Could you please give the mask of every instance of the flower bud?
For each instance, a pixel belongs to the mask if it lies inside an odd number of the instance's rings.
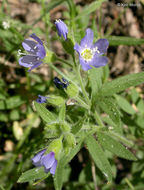
[[[62,105],[64,102],[65,101],[64,98],[60,97],[62,96],[49,95],[48,98],[49,96],[48,102],[53,105],[58,106]]]
[[[55,157],[57,161],[59,157],[62,150],[62,138],[60,138],[53,140],[49,145],[48,150],[47,148],[46,153],[53,152],[55,153]]]
[[[56,59],[57,59],[55,54],[53,54],[55,53],[49,50],[49,49],[45,47],[46,51],[46,56],[43,60],[44,63],[51,63],[56,61]]]
[[[64,138],[63,147],[64,145],[64,151],[66,155],[70,153],[71,148],[73,148],[75,146],[76,142],[74,135],[71,133],[67,133]]]
[[[71,99],[72,98],[78,96],[79,90],[77,86],[74,84],[73,83],[69,84],[70,85],[66,88],[68,89],[65,89],[65,91],[68,95]]]
[[[69,125],[65,122],[66,123],[62,123],[60,126],[61,132],[64,133],[70,132],[71,129]]]

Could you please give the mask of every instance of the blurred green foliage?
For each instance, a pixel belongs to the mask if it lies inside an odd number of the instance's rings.
[[[84,7],[76,6],[72,0],[52,0],[48,3],[43,0],[31,1],[29,2],[37,2],[41,7],[41,16],[31,25],[23,22],[18,19],[14,19],[10,16],[11,10],[10,6],[7,0],[1,1],[0,14],[0,101],[0,185],[0,189],[4,190],[15,189],[54,189],[53,184],[53,180],[51,176],[46,179],[47,175],[42,177],[41,170],[32,178],[37,180],[43,177],[44,181],[39,181],[20,184],[17,181],[21,173],[32,168],[31,157],[36,153],[35,151],[43,148],[43,144],[49,145],[46,134],[44,139],[43,129],[46,128],[37,113],[32,110],[33,106],[33,102],[37,97],[38,94],[44,95],[53,92],[56,96],[59,92],[53,87],[53,73],[46,81],[44,75],[33,72],[29,73],[23,68],[18,65],[18,50],[22,48],[21,44],[25,37],[32,32],[36,32],[38,36],[45,34],[47,45],[49,47],[56,37],[50,37],[50,32],[53,25],[50,21],[50,10],[62,4],[68,9],[63,13],[70,30],[72,29],[74,32],[70,34],[71,39],[75,38],[78,43],[84,35],[85,29],[90,25],[94,31],[95,35],[99,38],[102,34],[96,25],[94,16],[90,17],[89,14],[93,15],[94,11],[100,8],[101,4],[104,0],[94,1],[90,4]],[[137,161],[129,161],[118,158],[110,152],[104,151],[110,161],[112,173],[115,177],[112,183],[106,183],[98,168],[96,168],[96,175],[98,187],[103,190],[115,189],[120,190],[127,190],[131,189],[140,190],[144,189],[144,147],[144,143],[143,139],[144,135],[144,109],[143,90],[133,87],[127,91],[119,94],[114,97],[119,110],[122,121],[119,120],[119,117],[115,118],[117,125],[124,125],[122,132],[129,140],[126,144],[132,144],[132,149],[137,158]],[[94,189],[92,174],[91,170],[92,164],[85,149],[81,149],[79,156],[76,156],[70,164],[65,165],[65,172],[58,174],[63,176],[63,189],[68,190],[89,190]],[[113,36],[107,36],[111,45],[139,45],[144,43],[144,40],[127,37]],[[80,120],[78,116],[82,116],[84,113],[82,106],[78,111],[73,106],[72,109],[67,108],[72,121],[69,119],[70,123],[78,121],[76,125],[78,129],[72,129],[73,134],[77,133],[84,121]],[[114,127],[113,121],[113,117],[104,116],[103,121],[108,125]],[[111,114],[110,109],[106,111],[104,107],[107,102],[103,102],[100,107],[101,112],[105,112]],[[39,21],[43,21],[45,26],[44,29],[34,26]],[[80,150],[81,143],[80,141],[76,149],[71,153],[74,155]],[[109,69],[105,68],[105,74],[102,79],[104,82],[108,76]],[[62,109],[59,116],[62,121],[65,116]],[[8,23],[9,27],[5,29],[3,23],[4,21]],[[75,76],[70,72],[69,75],[72,80]],[[99,161],[104,158],[101,153],[99,155]],[[65,51],[67,48],[67,44],[63,44]],[[113,100],[109,99],[109,104],[113,104]],[[97,86],[94,90],[95,91],[101,87]],[[102,76],[100,71],[97,76]],[[129,155],[123,155],[124,159]],[[114,137],[120,140],[121,137]],[[68,66],[63,66],[64,70]],[[57,114],[57,109],[53,111]],[[102,134],[98,134],[100,139]],[[27,175],[28,179],[32,176]],[[117,155],[120,155],[118,150]],[[114,109],[116,113],[117,108]],[[73,65],[72,60],[70,61]]]

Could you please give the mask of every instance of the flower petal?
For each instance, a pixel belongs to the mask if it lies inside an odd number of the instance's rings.
[[[46,149],[45,149],[41,151],[35,155],[32,159],[34,165],[37,166],[41,166],[40,160],[42,155],[45,153]]]
[[[44,46],[39,44],[37,44],[37,48],[38,50],[36,54],[38,54],[36,55],[42,59],[46,56],[46,52]]]
[[[20,65],[26,67],[30,67],[34,65],[32,64],[35,64],[38,60],[37,61],[37,56],[25,55],[27,56],[24,56],[19,59],[19,63]]]
[[[50,170],[50,172],[53,176],[55,173],[55,172],[57,165],[57,161],[56,159],[52,166]]]
[[[109,43],[107,39],[99,39],[93,46],[93,48],[96,48],[97,46],[98,51],[103,54],[107,52],[107,50]]]
[[[55,156],[54,152],[50,152],[49,154],[43,155],[41,159],[41,164],[46,168],[44,169],[48,169],[51,168],[55,160]]]
[[[76,43],[74,47],[74,51],[75,49],[79,55],[80,55],[80,54],[84,48],[83,48],[78,44]]]
[[[82,68],[85,72],[86,71],[92,68],[90,67],[89,62],[87,62],[80,56],[79,55],[79,59],[81,66],[82,64]]]
[[[36,62],[28,71],[29,72],[37,67],[41,64],[42,64],[42,61],[38,61],[40,62]]]
[[[43,45],[43,42],[40,40],[41,39],[37,37],[35,33],[34,33],[29,36],[32,38],[40,44]]]
[[[86,30],[86,35],[85,36],[81,41],[80,45],[83,47],[88,46],[86,47],[91,47],[93,42],[93,31],[89,28],[87,29]]]
[[[46,103],[47,99],[47,97],[39,95],[38,96],[38,97],[36,101],[38,103]]]
[[[37,43],[31,40],[27,39],[25,39],[22,43],[23,48],[27,51],[30,52],[28,51],[34,50],[34,48],[37,44]]]
[[[108,62],[108,58],[106,56],[102,56],[96,57],[98,56],[94,56],[94,57],[90,64],[91,65],[97,68],[103,66],[105,66]]]

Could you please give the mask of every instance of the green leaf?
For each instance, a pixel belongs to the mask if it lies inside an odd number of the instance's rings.
[[[69,38],[66,39],[68,40],[62,40],[62,44],[66,52],[72,55],[74,55],[74,45],[71,39]]]
[[[102,88],[99,92],[99,96],[110,96],[114,94],[122,91],[132,86],[135,86],[140,84],[144,82],[144,72],[139,72],[141,73],[136,73],[124,76],[109,82],[105,83],[102,87]]]
[[[27,171],[23,173],[22,174],[19,178],[18,181],[18,183],[21,183],[33,181],[39,179],[48,177],[50,174],[51,173],[46,174],[44,171],[44,168],[42,167],[38,168],[34,168]]]
[[[14,96],[9,98],[8,98],[5,100],[0,100],[0,108],[1,110],[8,109],[12,109],[18,107],[24,103],[26,102],[20,98],[22,97],[18,96]]]
[[[8,122],[8,115],[5,113],[1,113],[0,111],[0,121],[7,122]]]
[[[134,104],[135,103],[136,103],[139,98],[139,94],[134,87],[130,92],[131,98]]]
[[[121,127],[120,113],[117,107],[117,105],[114,99],[109,97],[101,99],[97,102],[97,103],[102,110],[109,115],[109,116],[116,125],[114,126],[112,127],[114,127],[114,131],[119,132],[117,133],[121,133],[122,132]]]
[[[84,9],[78,14],[79,15],[75,17],[74,20],[87,15],[93,12],[97,9],[100,8],[101,4],[105,1],[107,0],[98,0],[100,1],[95,1],[89,5],[84,7]]]
[[[109,76],[109,72],[110,72],[108,64],[106,66],[102,67],[103,69],[103,83],[106,82]]]
[[[6,108],[6,106],[5,101],[1,100],[0,101],[0,110],[5,110]]]
[[[54,184],[55,190],[61,190],[62,189],[63,181],[64,169],[63,160],[59,160],[57,165],[56,172],[54,178]]]
[[[140,99],[137,104],[137,107],[140,113],[143,114],[144,114],[144,103],[143,99]]]
[[[117,95],[115,95],[115,97],[120,108],[127,113],[132,115],[136,113],[132,106],[131,105],[126,99],[121,96]]]
[[[88,150],[92,157],[96,165],[102,172],[108,180],[108,181],[112,181],[112,173],[110,164],[107,158],[106,157],[106,156],[101,147],[98,143],[94,138],[95,137],[89,136],[86,138],[86,142]]]
[[[85,121],[87,117],[85,115],[84,117],[80,119],[77,123],[72,126],[71,132],[74,134],[78,133],[82,127],[84,122],[85,122]]]
[[[65,89],[65,91],[70,98],[72,98],[78,96],[79,90],[77,86],[74,84],[72,83],[68,85],[67,89]]]
[[[64,172],[64,168],[68,162],[70,162],[74,156],[78,153],[82,145],[83,140],[81,140],[70,152],[68,156],[65,156],[61,158],[58,162],[57,168],[56,171],[54,178],[54,185],[56,190],[60,190],[62,189],[63,179],[64,181],[63,176]]]
[[[108,37],[104,37],[109,41],[110,45],[110,46],[123,45],[139,45],[144,44],[144,39],[138,39],[130,37],[118,36],[112,36]]]
[[[98,132],[97,133],[98,140],[103,147],[105,149],[109,151],[122,158],[124,158],[130,160],[137,160],[136,158],[129,150],[116,140],[114,139],[110,136],[104,133]]]
[[[39,115],[45,122],[50,123],[56,122],[57,119],[56,116],[45,108],[44,105],[40,104],[36,102],[34,104],[37,111]]]
[[[113,131],[113,126],[115,130],[115,127],[117,130],[117,127],[115,123],[113,121],[109,116],[110,115],[103,117],[102,116],[102,121],[106,123],[107,125],[108,123],[109,128],[112,129],[110,128],[111,126]]]
[[[11,120],[16,121],[14,120],[19,120],[20,116],[19,110],[15,109],[11,111],[9,117]]]
[[[64,104],[65,101],[64,98],[63,98],[60,96],[52,95],[47,96],[50,97],[48,99],[48,103],[52,104],[53,105],[59,106],[63,104]]]
[[[64,157],[63,159],[64,161],[64,165],[65,165],[72,160],[75,155],[79,152],[81,148],[85,137],[83,138],[82,138],[74,148],[70,151],[69,155]]]
[[[65,103],[63,103],[60,109],[59,115],[59,119],[60,121],[64,121],[65,117],[66,108]]]
[[[93,68],[89,70],[89,75],[90,83],[92,91],[92,101],[95,101],[97,92],[99,91],[102,85],[102,79],[103,69],[102,67],[100,68]]]
[[[126,146],[131,147],[134,145],[132,141],[126,139],[126,138],[119,134],[112,131],[108,131],[110,132],[107,132],[107,134],[116,140],[120,141],[121,142],[126,145]]]

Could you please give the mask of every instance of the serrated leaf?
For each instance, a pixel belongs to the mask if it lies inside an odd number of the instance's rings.
[[[117,95],[115,95],[115,97],[120,108],[127,113],[132,115],[136,113],[132,106],[131,105],[126,99],[121,96]]]
[[[109,82],[103,84],[102,88],[99,92],[99,96],[110,96],[114,94],[122,91],[132,86],[135,86],[140,84],[144,82],[144,72],[139,72],[141,73],[136,73],[124,76]]]
[[[56,122],[57,119],[55,115],[45,108],[44,105],[40,104],[36,102],[34,104],[37,111],[40,117],[47,123],[51,123]]]
[[[108,180],[108,181],[112,181],[112,173],[110,164],[107,158],[106,157],[106,156],[101,147],[98,143],[94,138],[95,137],[89,136],[86,138],[86,142],[88,150],[94,161],[96,165],[102,172]]]
[[[114,127],[114,131],[118,132],[119,133],[123,132],[121,130],[121,123],[119,109],[118,111],[117,105],[114,99],[109,97],[108,98],[104,98],[98,101],[97,103],[102,110],[109,115],[109,116],[116,125],[114,126],[112,127]]]
[[[79,18],[87,15],[93,12],[100,7],[103,2],[107,0],[98,0],[100,1],[95,1],[89,5],[84,7],[84,9],[78,14],[79,15],[75,17],[74,20],[78,19]]]
[[[108,37],[104,37],[109,41],[110,45],[110,46],[123,45],[139,45],[144,44],[144,39],[138,39],[130,37],[120,36],[112,36]]]
[[[51,174],[50,173],[46,174],[44,171],[44,168],[42,167],[38,168],[34,168],[27,171],[23,173],[22,174],[19,178],[18,181],[18,183],[23,183],[32,181],[46,177],[47,177]]]
[[[109,151],[122,158],[124,158],[130,160],[137,160],[136,158],[129,150],[116,140],[114,139],[110,136],[104,133],[98,132],[97,133],[98,140],[103,147],[105,149]]]

